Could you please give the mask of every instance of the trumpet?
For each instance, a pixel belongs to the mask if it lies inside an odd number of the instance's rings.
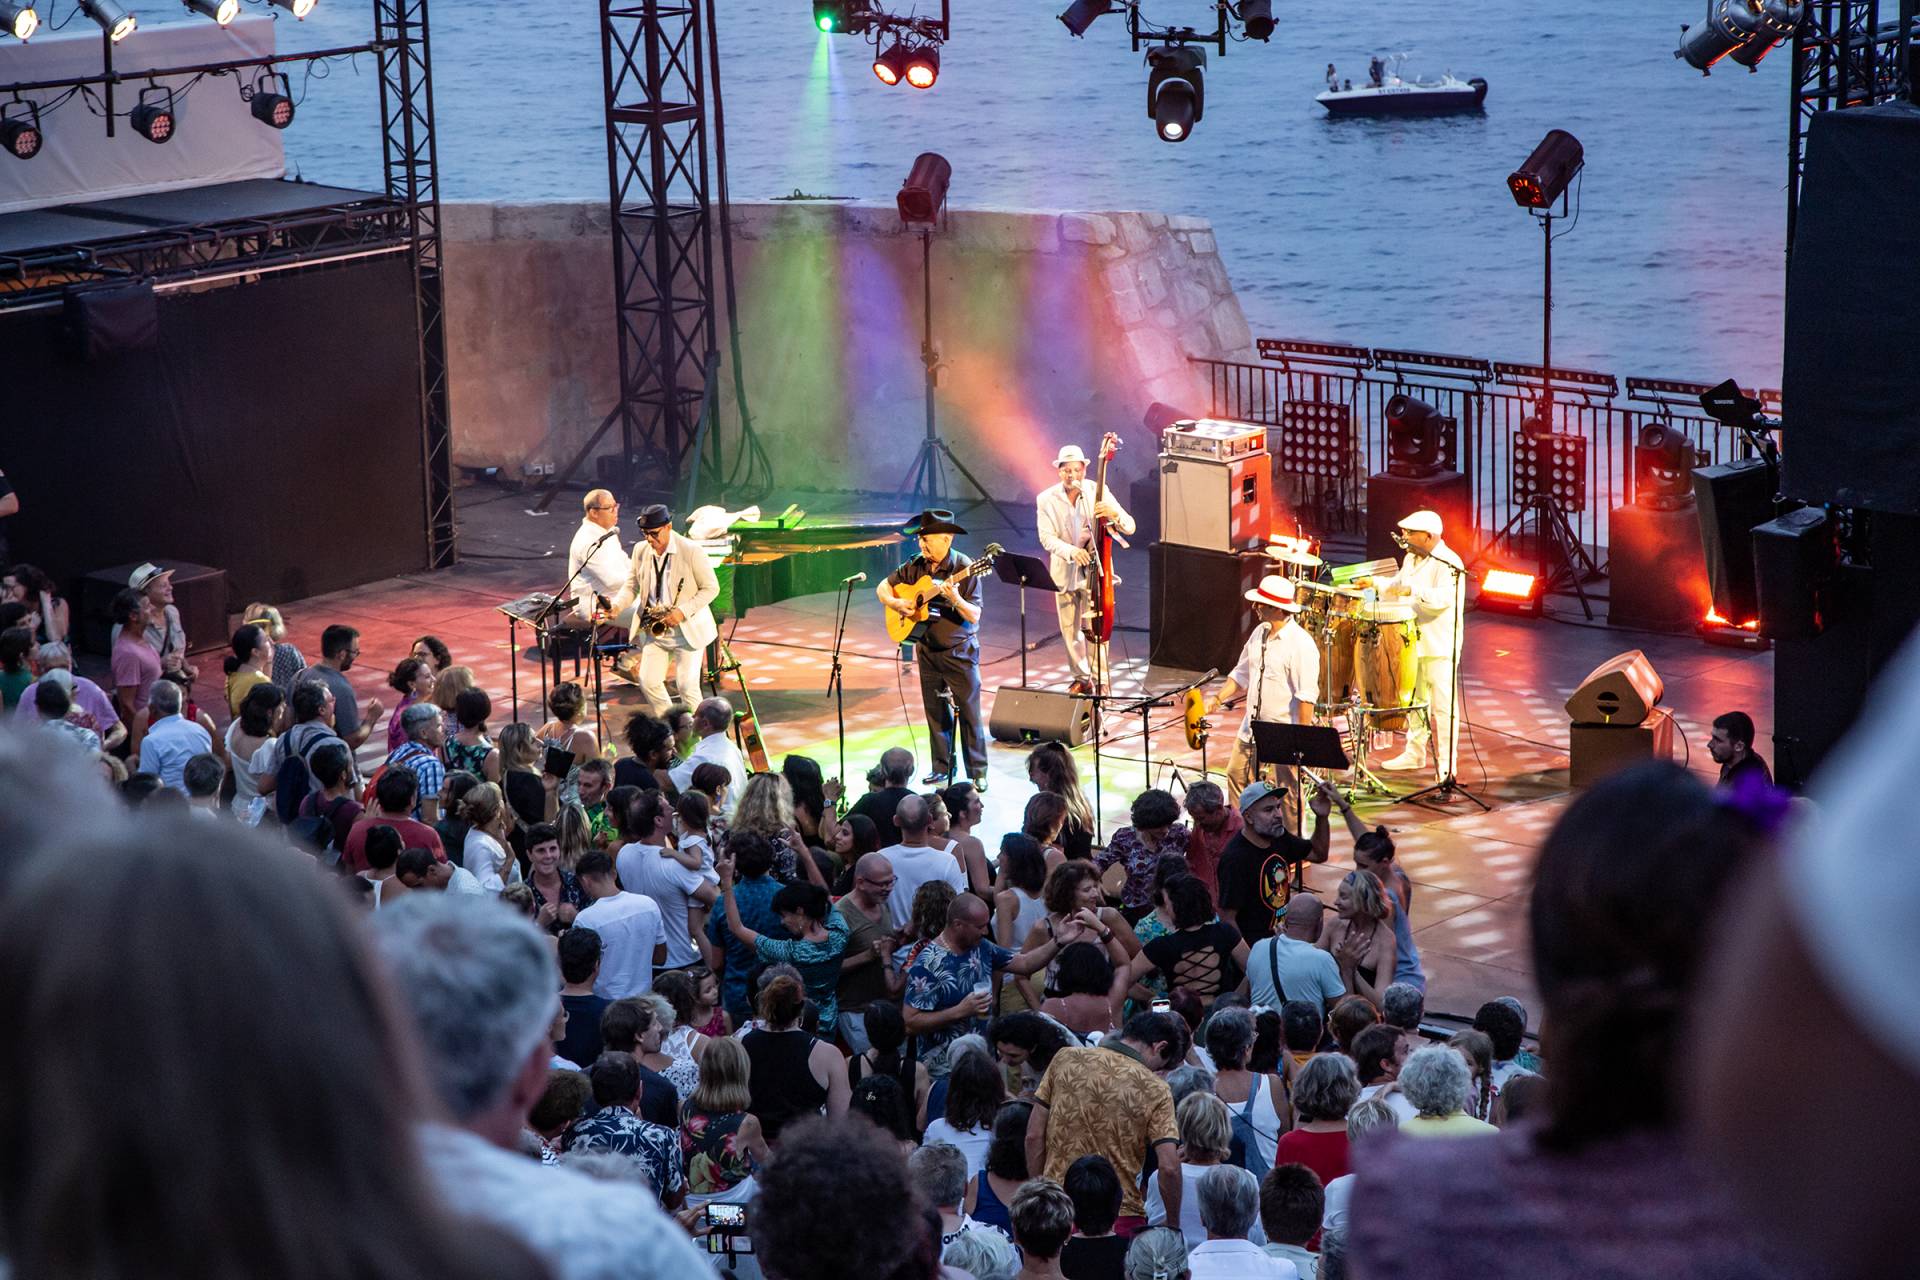
[[[640,614],[640,625],[649,634],[655,637],[665,637],[672,629],[672,625],[666,620],[673,611],[671,606],[664,604],[645,605]]]

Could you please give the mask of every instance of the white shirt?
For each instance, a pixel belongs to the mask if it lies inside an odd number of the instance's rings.
[[[628,554],[622,549],[617,529],[605,529],[584,518],[570,544],[568,570],[580,603],[572,613],[575,618],[582,620],[592,611],[594,594],[606,597],[609,602],[617,598],[627,581],[631,566]]]
[[[1300,705],[1317,702],[1320,689],[1320,655],[1311,635],[1292,621],[1282,624],[1260,623],[1250,635],[1229,678],[1239,688],[1247,690],[1247,712],[1238,731],[1241,742],[1251,742],[1253,721],[1300,723]]]
[[[481,830],[469,828],[464,841],[461,861],[463,866],[475,879],[481,890],[494,894],[501,893],[509,882],[517,882],[520,878],[517,860],[508,857],[504,848],[496,839]]]
[[[418,1130],[423,1161],[443,1200],[457,1213],[476,1218],[509,1233],[541,1257],[555,1280],[655,1280],[658,1276],[703,1277],[713,1274],[711,1265],[680,1227],[666,1215],[643,1184],[603,1180],[501,1149],[467,1130],[427,1123]]]
[[[958,1130],[941,1115],[929,1120],[923,1139],[923,1145],[943,1142],[960,1150],[966,1158],[967,1177],[972,1180],[983,1169],[992,1136],[990,1127],[978,1127],[964,1131]]]
[[[1334,957],[1312,943],[1290,938],[1276,931],[1271,938],[1254,943],[1249,949],[1247,974],[1252,1002],[1256,1005],[1278,1009],[1284,1001],[1278,988],[1285,988],[1285,999],[1308,1001],[1325,1006],[1326,1001],[1339,999],[1347,993]]]
[[[913,899],[921,885],[942,879],[960,893],[967,892],[966,876],[958,862],[951,854],[930,846],[909,846],[897,844],[877,851],[893,866],[896,881],[887,901],[892,925],[897,928],[907,923],[911,917]]]
[[[615,858],[620,884],[629,892],[645,895],[654,901],[661,911],[667,947],[666,966],[676,968],[692,964],[700,959],[700,954],[690,935],[689,910],[693,905],[692,894],[708,882],[703,875],[664,855],[661,846],[632,843],[620,848]]]
[[[1200,1219],[1199,1196],[1199,1180],[1215,1166],[1183,1163],[1181,1164],[1182,1186],[1180,1218],[1176,1225],[1190,1250],[1207,1240],[1207,1233]],[[1144,1216],[1149,1226],[1167,1226],[1165,1208],[1160,1192],[1158,1174],[1150,1171],[1146,1177],[1145,1207]],[[1257,1221],[1250,1230],[1250,1236],[1259,1237],[1259,1242],[1264,1244],[1264,1236]]]
[[[1378,1100],[1385,1104],[1393,1114],[1397,1124],[1403,1124],[1417,1115],[1417,1110],[1402,1090],[1396,1089],[1389,1091],[1392,1081],[1362,1087],[1356,1101]]]
[[[1347,1174],[1334,1179],[1325,1185],[1322,1230],[1345,1229],[1348,1225],[1349,1208],[1355,1175]]]
[[[452,874],[444,892],[474,895],[480,895],[485,893],[478,879],[463,866],[455,865],[452,869]]]
[[[729,817],[748,778],[743,755],[723,730],[703,737],[685,759],[669,771],[670,778],[680,792],[689,790],[693,772],[701,763],[717,763],[727,768],[732,779],[728,791],[726,813]]]
[[[1305,1248],[1297,1245],[1276,1244],[1270,1242],[1263,1246],[1270,1256],[1292,1263],[1302,1280],[1314,1280],[1317,1274],[1318,1256]]]
[[[1207,1240],[1192,1249],[1189,1255],[1189,1280],[1299,1280],[1299,1273],[1292,1263],[1272,1256],[1249,1240]]]
[[[1464,601],[1465,577],[1452,571],[1464,567],[1457,554],[1441,540],[1429,556],[1421,557],[1409,551],[1389,586],[1409,588],[1419,630],[1415,651],[1418,658],[1451,658],[1454,652],[1455,630]],[[1382,592],[1383,602],[1393,602]]]
[[[594,995],[613,1000],[651,992],[655,948],[664,938],[664,920],[659,906],[651,897],[623,890],[592,903],[576,915],[576,925],[593,929],[600,936],[603,950],[600,969],[594,984]]]
[[[140,771],[157,775],[165,786],[184,794],[183,767],[193,756],[211,751],[211,737],[203,727],[179,714],[156,719],[141,742],[139,754]]]
[[[1062,593],[1088,589],[1087,568],[1073,563],[1072,552],[1077,549],[1091,549],[1094,519],[1094,486],[1083,479],[1074,498],[1068,498],[1064,484],[1056,484],[1043,491],[1035,501],[1039,541],[1050,554],[1050,570]],[[1124,536],[1134,533],[1136,523],[1122,508],[1111,525]],[[1118,506],[1112,486],[1107,485],[1107,497]]]

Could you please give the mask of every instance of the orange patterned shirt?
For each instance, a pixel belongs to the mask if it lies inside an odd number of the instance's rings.
[[[1055,1055],[1036,1092],[1037,1101],[1049,1108],[1043,1176],[1062,1183],[1072,1161],[1089,1154],[1103,1155],[1113,1166],[1123,1187],[1122,1216],[1144,1216],[1144,1197],[1139,1185],[1143,1162],[1158,1141],[1178,1141],[1174,1107],[1168,1086],[1128,1049],[1066,1048]]]

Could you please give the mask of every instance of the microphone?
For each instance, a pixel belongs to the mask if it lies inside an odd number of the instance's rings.
[[[842,580],[842,585],[851,585],[859,583],[864,583],[867,579],[867,574],[863,571],[849,576]]]
[[[1390,534],[1391,540],[1399,547],[1404,550],[1410,550],[1409,544],[1403,534],[1396,530]]]
[[[596,550],[608,540],[614,538],[618,531],[616,527],[607,531],[598,539],[594,545]]]

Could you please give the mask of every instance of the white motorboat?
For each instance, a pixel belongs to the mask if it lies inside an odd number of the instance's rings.
[[[1487,93],[1487,82],[1479,77],[1463,79],[1448,71],[1437,78],[1405,78],[1401,73],[1407,54],[1394,55],[1390,69],[1381,63],[1377,83],[1371,76],[1367,82],[1323,90],[1314,98],[1332,116],[1425,115],[1481,110]]]

